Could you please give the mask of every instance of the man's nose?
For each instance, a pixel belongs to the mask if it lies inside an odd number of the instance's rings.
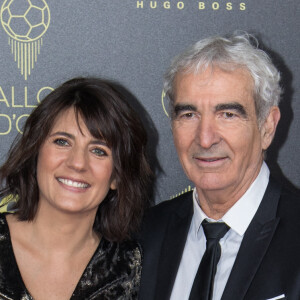
[[[214,145],[219,143],[221,139],[220,135],[219,134],[218,127],[214,118],[210,116],[205,116],[204,114],[201,119],[198,126],[197,131],[197,136],[198,142],[201,147],[205,149],[209,149],[210,148]]]
[[[78,172],[84,172],[87,168],[88,160],[88,156],[85,150],[80,148],[81,147],[74,146],[69,153],[66,163],[68,167]]]

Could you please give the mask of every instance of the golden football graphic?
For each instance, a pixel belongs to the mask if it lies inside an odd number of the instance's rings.
[[[30,76],[31,71],[34,67],[34,64],[37,60],[37,56],[40,52],[40,49],[42,45],[42,37],[48,29],[50,22],[50,10],[45,0],[5,0],[1,8],[1,23],[5,31],[9,37],[9,43],[14,59],[17,63],[22,75],[24,75],[26,81],[29,74]]]

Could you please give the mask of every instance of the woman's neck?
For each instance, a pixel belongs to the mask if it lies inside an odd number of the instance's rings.
[[[84,248],[88,247],[95,248],[99,243],[100,238],[93,230],[93,225],[95,217],[95,214],[74,214],[66,213],[54,210],[44,209],[43,207],[39,207],[33,221],[17,221],[17,217],[11,216],[12,221],[8,215],[8,220],[9,226],[16,229],[11,234],[20,241],[31,240],[31,245],[35,245],[40,251],[44,251],[49,255],[57,253],[65,253],[66,256],[75,255]]]

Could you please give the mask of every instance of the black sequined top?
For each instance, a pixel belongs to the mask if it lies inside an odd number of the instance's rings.
[[[141,267],[141,252],[137,243],[133,241],[128,241],[121,243],[110,242],[102,238],[99,245],[81,277],[74,291],[70,300],[136,300],[140,281]],[[14,256],[8,225],[4,214],[0,214],[0,299],[15,300],[33,300],[26,288],[24,284]]]

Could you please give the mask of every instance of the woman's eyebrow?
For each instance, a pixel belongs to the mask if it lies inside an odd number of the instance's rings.
[[[75,140],[75,136],[72,134],[66,132],[60,131],[56,132],[54,132],[54,133],[50,135],[50,137],[57,136],[64,136],[73,140]],[[90,142],[90,144],[95,145],[100,145],[107,146],[107,144],[105,140],[103,139],[92,139]]]
[[[106,144],[105,140],[104,140],[94,139],[96,140],[91,140],[90,144],[95,145],[100,145],[107,146],[107,142]]]
[[[61,131],[57,131],[59,132],[54,132],[54,133],[50,135],[50,137],[58,135],[67,137],[73,139],[75,139],[75,136],[69,133]]]

